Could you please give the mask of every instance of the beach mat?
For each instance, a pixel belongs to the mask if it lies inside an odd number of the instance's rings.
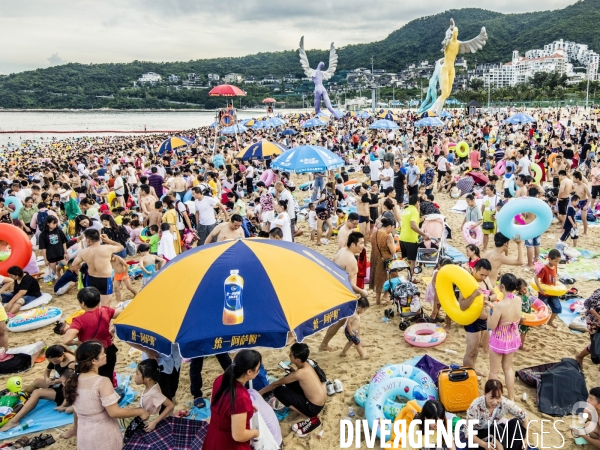
[[[468,262],[468,258],[461,252],[455,248],[447,244],[446,245],[445,255],[452,258],[453,259],[455,263],[464,263]]]
[[[590,259],[595,258],[599,256],[600,256],[600,254],[599,253],[592,250],[586,249],[580,247],[576,247],[575,250],[579,251],[581,254],[581,256],[577,258]],[[548,254],[551,249],[541,249],[540,252],[540,257],[543,258],[547,258]]]
[[[562,312],[558,314],[558,318],[560,318],[568,327],[575,318],[576,318],[581,314],[571,311],[570,306],[578,300],[582,300],[579,298],[571,298],[561,302]],[[580,331],[574,330],[570,328],[569,329],[572,333],[579,334],[584,334]]]
[[[28,434],[39,433],[46,430],[57,428],[72,424],[74,421],[73,414],[55,411],[56,403],[50,400],[40,399],[35,408],[21,420],[21,424],[33,419],[34,425],[25,430],[21,430],[17,431],[17,427],[7,432],[0,432],[0,442],[6,440],[12,440],[22,435]],[[129,385],[131,376],[125,375],[126,376],[116,375],[119,382],[119,388],[121,391],[122,399],[119,403],[119,407],[124,407],[132,403],[136,394]]]
[[[175,417],[168,417],[159,423],[153,431],[148,433],[142,430],[134,434],[129,442],[124,446],[123,450],[200,450],[202,449],[208,428],[208,423],[204,421],[189,420]]]

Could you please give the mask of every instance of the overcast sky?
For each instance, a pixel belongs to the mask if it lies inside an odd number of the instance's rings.
[[[455,8],[478,7],[505,13],[555,9],[563,8],[575,0],[460,0],[407,2],[396,0],[381,0],[372,2],[360,0],[131,0],[5,0],[0,2],[0,72],[5,74],[70,62],[89,63],[143,61],[183,61],[224,56],[242,56],[248,54],[297,48],[300,36],[305,35],[305,47],[326,49],[333,40],[338,47],[350,44],[379,41],[411,20]]]

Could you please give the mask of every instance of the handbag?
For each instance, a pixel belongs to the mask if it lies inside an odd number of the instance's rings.
[[[484,221],[482,224],[482,229],[485,230],[493,230],[495,227],[495,223],[492,221],[487,221],[489,222]]]
[[[597,332],[590,336],[591,343],[590,347],[591,359],[594,365],[595,364],[600,364],[600,332]]]

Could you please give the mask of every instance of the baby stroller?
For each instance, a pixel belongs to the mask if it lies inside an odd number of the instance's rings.
[[[385,310],[384,314],[389,319],[395,316],[394,306],[400,318],[399,329],[402,331],[406,330],[412,322],[418,323],[429,322],[430,320],[425,314],[421,306],[419,291],[417,286],[411,282],[412,279],[410,267],[404,260],[394,260],[388,266],[386,271],[388,276],[387,287],[393,307]],[[398,273],[403,270],[407,270],[408,276],[408,280],[402,279]],[[390,275],[395,272],[397,276],[392,279]]]
[[[435,266],[444,255],[445,251],[447,233],[445,221],[445,216],[438,214],[430,214],[426,216],[421,228],[427,235],[431,237],[431,241],[423,241],[420,239],[419,247],[416,258],[414,271],[416,275],[423,271],[423,265],[431,265]]]

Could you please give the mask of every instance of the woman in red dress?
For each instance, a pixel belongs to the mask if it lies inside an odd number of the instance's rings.
[[[244,387],[245,383],[255,378],[258,374],[262,360],[260,353],[254,350],[241,350],[235,357],[231,366],[215,380],[212,391],[211,408],[211,418],[203,448],[203,450],[251,450],[250,440],[259,437],[259,431],[250,428],[250,420],[254,413],[254,409],[248,390]]]

